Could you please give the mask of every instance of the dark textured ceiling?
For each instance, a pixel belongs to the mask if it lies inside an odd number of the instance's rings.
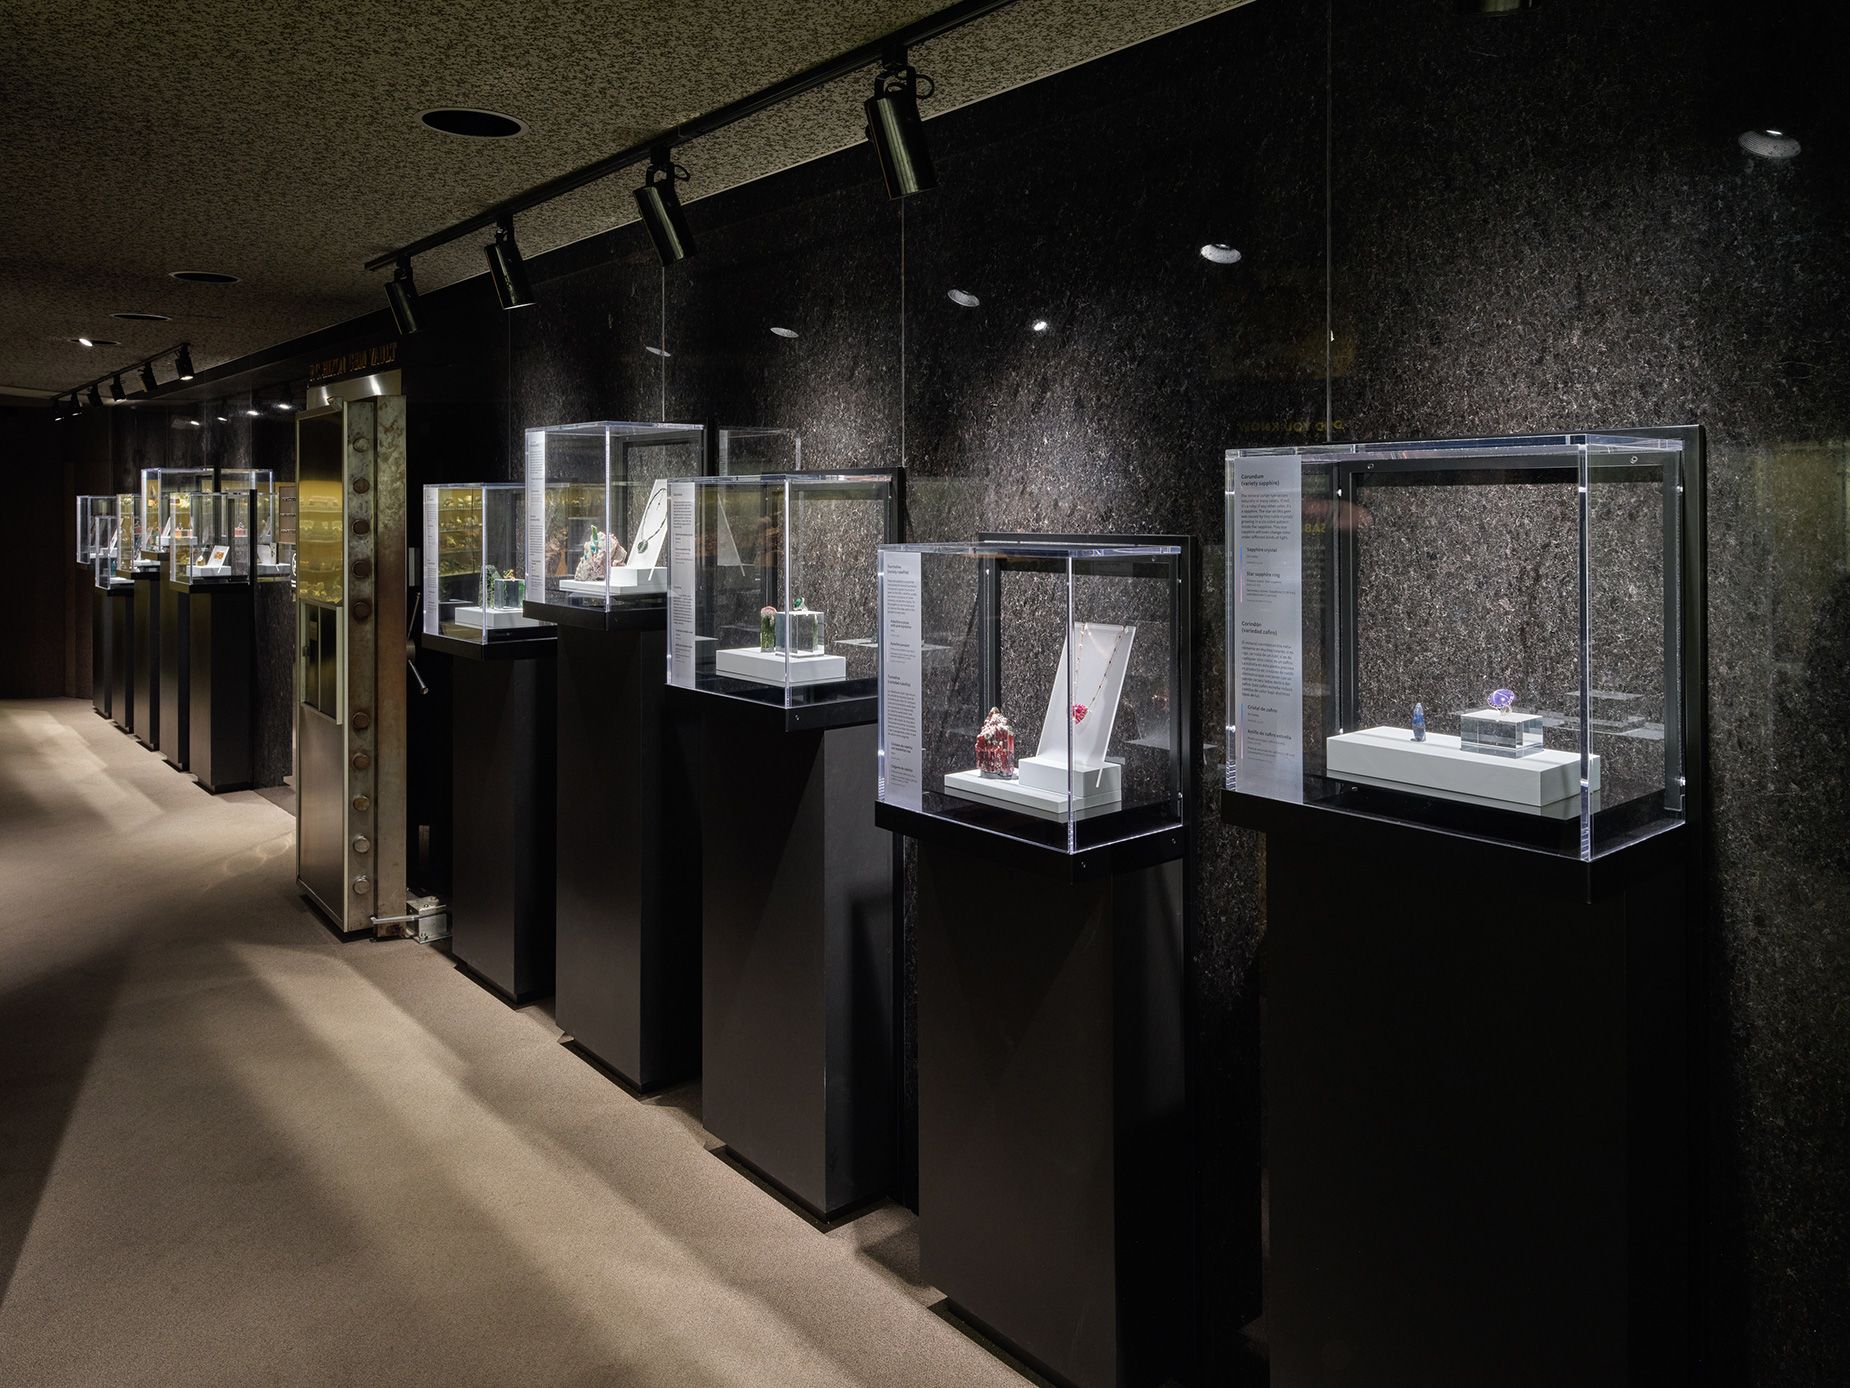
[[[8,138],[0,144],[0,391],[49,394],[184,339],[201,370],[381,307],[381,276],[362,272],[362,261],[937,10],[949,0],[698,0],[614,5],[584,0],[492,7],[477,0],[281,5],[174,0],[138,7],[88,0],[0,0],[9,56],[0,102]],[[1240,0],[1018,0],[1008,8],[914,51],[914,60],[938,80],[935,115],[1231,7]],[[862,76],[819,89],[682,149],[695,198],[827,153],[861,139]],[[620,174],[521,217],[520,243],[530,255],[633,219],[632,174]],[[454,104],[510,113],[529,127],[511,141],[470,141],[431,132],[416,120],[421,110]],[[482,272],[479,236],[419,258],[418,282],[426,289]],[[233,286],[185,285],[169,278],[173,270],[223,271],[241,277]],[[168,313],[173,322],[135,324],[110,318],[116,310]],[[119,339],[120,348],[81,348],[76,335]]]

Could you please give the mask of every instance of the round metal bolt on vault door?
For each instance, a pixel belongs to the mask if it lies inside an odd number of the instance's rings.
[[[352,715],[351,719],[353,727],[357,730],[363,731],[369,728],[371,723],[370,716],[365,710],[357,710]]]
[[[362,794],[354,796],[351,802],[353,810],[358,813],[366,813],[370,807],[370,800],[368,796]]]
[[[371,885],[369,879],[362,875],[353,880],[352,888],[355,895],[364,895],[368,893]]]
[[[370,841],[365,835],[356,835],[352,841],[352,849],[355,854],[364,855],[370,851]]]
[[[371,763],[369,754],[364,751],[359,751],[352,754],[351,764],[355,770],[363,771],[369,768]]]
[[[357,494],[365,495],[371,487],[369,481],[365,476],[354,477],[352,484],[352,490]]]

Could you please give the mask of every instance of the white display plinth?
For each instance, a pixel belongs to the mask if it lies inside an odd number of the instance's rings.
[[[536,627],[543,625],[540,621],[525,617],[519,609],[509,608],[490,608],[485,610],[478,606],[462,606],[457,608],[454,619],[459,624],[486,629],[502,629],[526,627]]]
[[[202,578],[215,578],[232,576],[233,572],[232,568],[227,564],[214,565],[200,564],[193,567],[190,576],[195,579]]]
[[[612,593],[634,594],[641,593],[665,593],[667,589],[667,571],[666,567],[644,568],[632,568],[620,566],[611,572],[608,581],[565,579],[559,580],[559,588],[568,592],[596,596]]]
[[[778,686],[810,685],[844,680],[848,674],[845,657],[824,654],[812,655],[788,655],[748,647],[721,650],[715,653],[714,669],[717,674]]]
[[[1435,733],[1416,743],[1409,728],[1377,727],[1326,739],[1327,775],[1390,788],[1411,789],[1487,806],[1544,812],[1567,801],[1577,804],[1580,787],[1580,759],[1577,753],[1547,749],[1519,757],[1484,754],[1463,749],[1457,736]],[[1600,784],[1600,762],[1596,755],[1589,757],[1589,790],[1597,795]]]
[[[975,769],[945,775],[944,790],[947,795],[997,804],[1035,817],[1061,822],[1115,812],[1121,807],[1122,799],[1117,776],[1111,778],[1112,790],[1079,794],[1080,782],[1075,782],[1075,794],[1068,797],[1063,780],[1058,791],[1041,789],[1018,780],[1005,780],[985,777]],[[1114,763],[1110,769],[1119,771]]]
[[[1121,799],[1122,765],[1108,760],[1101,766],[1089,767],[1082,764],[1072,770],[1070,788],[1073,794],[1082,797],[1088,804],[1103,799]],[[1037,790],[1065,795],[1069,788],[1069,772],[1064,758],[1046,754],[1037,754],[1021,760],[1018,765],[1019,778],[1022,784]]]

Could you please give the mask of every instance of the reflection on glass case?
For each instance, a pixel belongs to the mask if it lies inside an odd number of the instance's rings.
[[[95,561],[100,550],[114,547],[117,539],[117,495],[77,496],[76,501],[76,548],[75,559],[78,564],[89,565]]]
[[[661,604],[667,591],[668,483],[705,471],[706,431],[701,425],[596,422],[529,429],[526,433],[526,525],[524,570],[529,602],[601,609],[633,603]]]
[[[717,473],[724,475],[759,475],[800,471],[802,467],[801,437],[793,430],[765,427],[722,426],[718,431],[717,445],[718,459]]]
[[[1228,451],[1225,488],[1229,609],[1227,788],[1235,792],[1403,820],[1588,860],[1683,819],[1681,547],[1686,457],[1679,438],[1587,434]]]
[[[900,499],[897,475],[884,469],[701,478],[673,484],[671,533],[678,535],[669,619],[669,681],[675,685],[785,707],[874,697],[877,656],[874,565],[877,546],[898,535]]]
[[[251,531],[252,491],[180,493],[169,491],[162,498],[175,522],[167,549],[170,579],[193,586],[251,581],[254,556]]]
[[[550,634],[550,625],[523,615],[526,584],[526,491],[521,483],[427,485],[424,490],[423,588],[424,630],[427,634],[483,642]]]
[[[1069,854],[1179,828],[1183,821],[1189,555],[1184,540],[1012,536],[957,543],[882,546],[880,557],[880,801],[889,805]]]
[[[293,577],[296,536],[294,485],[280,484],[273,490],[258,490],[252,494],[255,511],[253,568],[259,579]]]
[[[197,468],[169,469],[150,468],[142,470],[138,509],[140,558],[144,564],[157,566],[173,541],[176,530],[184,528],[188,521],[186,496],[203,492],[273,490],[273,474],[268,469],[225,469]]]

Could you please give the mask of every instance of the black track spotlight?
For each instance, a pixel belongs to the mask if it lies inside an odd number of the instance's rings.
[[[386,292],[397,330],[401,337],[415,334],[418,330],[418,292],[415,285],[410,257],[401,257],[398,261],[393,278],[387,283]]]
[[[194,379],[195,374],[189,346],[182,344],[176,355],[176,374],[178,379],[182,381],[189,381]]]
[[[117,404],[124,403],[125,393],[120,373],[111,378],[111,404]]]
[[[498,221],[494,240],[485,249],[497,298],[505,311],[531,305],[535,302],[524,262],[517,244],[511,216],[503,216]]]
[[[644,184],[636,189],[634,195],[641,217],[663,266],[672,265],[696,253],[697,248],[689,230],[675,184],[689,179],[688,170],[673,161],[669,149],[655,150]]]
[[[147,394],[151,395],[157,390],[157,381],[152,361],[142,363],[140,374],[144,389]]]
[[[90,387],[88,393],[88,404],[96,408],[102,408],[102,400],[98,383],[93,383]]]
[[[936,88],[931,78],[917,73],[903,58],[886,66],[875,79],[874,96],[865,103],[867,138],[875,148],[890,199],[899,199],[938,186],[917,103],[921,96],[929,98]]]

